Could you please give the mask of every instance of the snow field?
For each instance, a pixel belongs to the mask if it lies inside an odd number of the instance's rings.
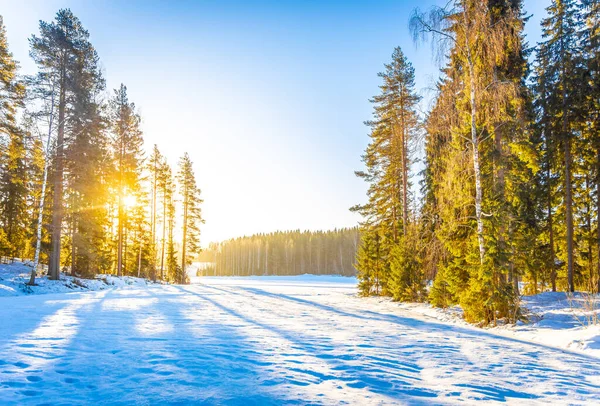
[[[190,286],[154,285],[80,293],[36,295],[0,298],[0,306],[5,310],[0,328],[0,404],[205,404],[209,405],[350,404],[368,405],[486,403],[507,402],[521,404],[594,404],[600,396],[600,358],[495,333],[500,329],[482,330],[455,320],[439,321],[423,306],[400,305],[386,300],[357,298],[354,278],[304,276],[293,278],[200,278]]]

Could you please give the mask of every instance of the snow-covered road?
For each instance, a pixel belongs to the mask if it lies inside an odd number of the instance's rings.
[[[357,299],[352,279],[341,278],[207,279],[190,286],[155,286],[82,293],[40,295],[0,298],[2,321],[0,325],[0,404],[199,404],[232,405],[306,404],[443,404],[504,401],[527,404],[594,403],[600,399],[600,359],[494,335],[488,331],[440,322],[406,310],[396,311],[385,301]]]

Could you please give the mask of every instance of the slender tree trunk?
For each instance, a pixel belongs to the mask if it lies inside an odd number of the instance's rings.
[[[36,234],[36,244],[33,267],[28,285],[35,285],[35,280],[37,269],[39,265],[41,247],[43,224],[43,216],[45,205],[45,199],[50,161],[50,153],[52,133],[54,118],[55,105],[54,90],[54,85],[52,91],[52,95],[50,105],[50,111],[48,125],[48,132],[45,151],[44,152],[44,167],[42,185],[39,207],[38,220]],[[43,138],[42,140],[41,139],[43,145]]]
[[[71,228],[72,226],[71,235],[71,275],[73,276],[75,273],[76,251],[76,243],[75,245],[76,237],[76,219],[74,211],[73,211],[72,215]],[[73,210],[75,207],[75,201],[74,203],[75,198],[73,198]]]
[[[187,231],[187,227],[188,205],[188,197],[187,186],[184,192],[184,197],[183,208],[184,212],[183,219],[183,228],[182,251],[182,277],[181,284],[184,281],[183,276],[185,274],[186,266],[186,251]]]
[[[140,277],[141,273],[142,255],[142,243],[140,238],[139,244],[138,261],[138,269],[137,274],[138,278]]]
[[[118,234],[117,257],[117,276],[122,276],[123,260],[123,234],[124,230],[122,218],[123,214],[122,202],[123,198],[121,191],[119,195],[118,212]]]
[[[548,155],[547,162],[547,167],[546,174],[548,186],[548,192],[547,201],[549,236],[550,253],[551,281],[552,291],[556,293],[556,278],[557,276],[556,271],[555,258],[554,239],[553,224],[552,201],[552,190],[551,179],[550,162],[550,158]],[[547,153],[549,156],[549,143],[546,139],[546,144]],[[546,138],[549,136],[546,134]]]
[[[568,286],[569,292],[574,292],[574,277],[573,270],[574,272],[573,243],[573,227],[572,204],[571,163],[570,140],[567,135],[565,142],[565,188],[566,196],[565,200],[566,208],[567,251],[568,267]]]
[[[153,171],[154,172],[153,183],[153,187],[152,192],[153,192],[152,215],[151,237],[152,243],[152,265],[151,270],[153,274],[153,279],[156,280],[156,227],[157,207],[156,209],[157,201],[157,190],[158,172],[157,161],[158,157],[156,153],[155,155]]]
[[[407,144],[407,130],[405,121],[404,117],[404,113],[402,113],[402,137],[401,141],[402,145],[402,199],[403,205],[402,209],[403,211],[403,236],[406,236],[407,232],[408,220],[408,166],[407,161],[408,157]],[[402,105],[401,108],[405,108]]]
[[[549,238],[550,252],[550,256],[551,264],[550,262],[551,272],[551,279],[552,291],[556,293],[556,281],[557,273],[556,275],[555,256],[554,244],[553,221],[552,207],[551,190],[550,182],[548,188],[548,216]],[[550,172],[549,169],[547,175],[549,183],[550,181]]]
[[[123,242],[124,224],[123,226],[124,218],[124,193],[123,176],[124,178],[123,169],[123,163],[124,147],[123,145],[124,141],[123,139],[124,135],[120,134],[121,139],[119,149],[119,183],[118,206],[118,234],[117,257],[117,276],[122,276],[123,272]]]
[[[37,229],[36,232],[36,248],[35,250],[33,267],[28,285],[35,285],[35,279],[40,257],[42,235],[43,221],[43,215],[45,203],[45,197],[47,185],[47,181],[49,168],[49,152],[47,151],[45,156],[45,160],[43,177],[39,208]]]
[[[597,153],[597,179],[596,183],[597,193],[598,194],[596,198],[597,220],[596,226],[597,230],[597,250],[598,254],[597,261],[597,280],[596,293],[600,293],[600,148],[598,148]]]
[[[61,69],[61,79],[58,112],[58,129],[56,150],[53,199],[52,222],[52,245],[48,273],[51,280],[58,280],[60,275],[61,237],[63,212],[62,207],[63,188],[64,142],[66,103],[66,70],[63,51],[63,65]]]
[[[504,158],[502,143],[502,132],[498,126],[495,126],[494,132],[495,158],[495,183],[496,193],[500,201],[501,205],[500,215],[498,217],[498,248],[501,253],[505,250],[505,235],[507,231],[505,216],[511,215],[505,211],[505,181]],[[510,271],[509,279],[515,283],[514,288],[518,290],[518,282],[515,282],[516,277],[514,267],[511,259],[510,261],[509,267]],[[501,275],[501,279],[506,283],[506,275]],[[508,228],[509,233],[508,237],[510,242],[510,225]],[[510,257],[514,259],[514,255]]]
[[[165,252],[166,226],[167,223],[166,218],[167,208],[166,187],[166,181],[164,186],[163,184],[163,217],[162,232],[161,255],[161,280],[164,280],[164,259]]]
[[[380,257],[381,259],[380,253],[379,236],[380,235],[376,234],[376,273],[375,271],[376,279],[376,295],[379,296],[381,282],[380,279],[380,271],[379,273]]]
[[[471,135],[473,147],[473,162],[475,177],[475,189],[476,193],[475,202],[478,240],[480,256],[480,263],[483,265],[485,254],[483,217],[482,210],[482,205],[483,195],[481,181],[480,159],[479,150],[479,141],[477,133],[476,120],[477,109],[476,106],[476,92],[475,87],[476,83],[474,69],[469,50],[470,93],[471,113]]]

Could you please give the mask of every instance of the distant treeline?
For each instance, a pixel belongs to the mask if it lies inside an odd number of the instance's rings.
[[[354,264],[360,238],[358,228],[345,228],[331,231],[289,231],[266,234],[260,234],[228,240],[211,246],[200,254],[199,260],[205,262],[211,262],[215,265],[203,269],[203,275],[230,276],[265,275],[335,274],[353,277],[356,273]]]

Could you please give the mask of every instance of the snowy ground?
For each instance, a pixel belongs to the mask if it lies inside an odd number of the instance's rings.
[[[546,292],[533,296],[524,296],[522,302],[528,320],[527,324],[520,322],[516,325],[510,325],[486,328],[484,331],[499,335],[515,338],[597,357],[600,361],[600,294],[594,297],[578,293],[571,297],[563,292]],[[369,301],[387,303],[388,310],[395,313],[404,312],[411,312],[446,323],[462,326],[472,327],[462,319],[462,310],[457,306],[444,310],[419,303],[393,303],[389,299],[375,298],[368,298]],[[597,324],[591,324],[590,320],[598,320]]]
[[[60,280],[56,281],[50,280],[44,276],[35,279],[36,286],[27,286],[30,278],[31,267],[19,262],[15,262],[11,264],[0,264],[0,297],[7,296],[14,296],[34,294],[61,293],[65,293],[77,291],[95,291],[118,287],[120,288],[129,287],[141,287],[145,286],[149,283],[142,278],[126,277],[117,278],[111,275],[99,275],[93,280],[61,275]]]
[[[0,350],[0,404],[193,404],[226,405],[316,404],[446,404],[482,402],[508,402],[526,404],[592,404],[600,398],[600,358],[497,334],[498,329],[484,331],[455,320],[442,321],[423,306],[406,306],[379,299],[357,299],[354,279],[339,277],[302,277],[294,278],[196,278],[191,286],[156,285],[91,292],[1,297]]]

